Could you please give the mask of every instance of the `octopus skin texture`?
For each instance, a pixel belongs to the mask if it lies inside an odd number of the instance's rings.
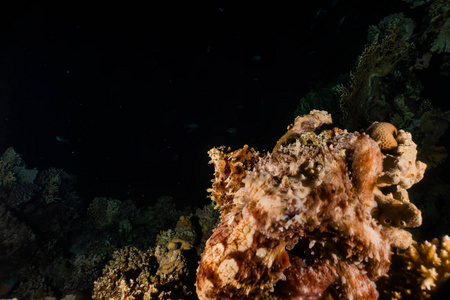
[[[196,288],[199,299],[375,299],[379,296],[374,283],[389,270],[390,262],[390,244],[381,227],[371,215],[371,211],[375,204],[373,191],[382,168],[382,155],[376,142],[364,133],[351,133],[335,130],[327,141],[316,145],[304,145],[298,140],[290,144],[278,145],[274,151],[261,158],[242,180],[242,187],[235,192],[231,208],[221,217],[221,221],[207,242],[197,272]]]

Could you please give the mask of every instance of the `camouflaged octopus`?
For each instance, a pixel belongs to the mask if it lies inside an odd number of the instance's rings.
[[[231,202],[221,204],[228,209],[221,217],[221,222],[207,242],[197,272],[196,288],[199,299],[305,299],[311,297],[325,299],[375,299],[379,296],[374,282],[388,271],[390,263],[390,244],[381,227],[371,215],[371,211],[375,204],[373,191],[382,168],[382,155],[376,142],[364,133],[350,133],[337,129],[325,131],[316,137],[325,136],[322,140],[308,138],[315,129],[325,123],[331,123],[331,116],[325,111],[312,111],[309,115],[297,118],[295,123],[279,141],[273,152],[261,157],[247,172],[240,185],[226,186],[232,174],[225,175],[216,186],[221,185],[226,194],[223,198]]]

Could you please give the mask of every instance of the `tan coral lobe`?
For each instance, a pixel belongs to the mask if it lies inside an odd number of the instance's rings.
[[[396,138],[397,134],[397,130],[395,126],[390,123],[384,122],[374,122],[365,132],[373,139],[378,143],[382,151],[388,151],[393,149],[397,147],[398,145]]]

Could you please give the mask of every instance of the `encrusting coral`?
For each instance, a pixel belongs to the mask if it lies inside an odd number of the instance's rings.
[[[278,142],[273,152],[261,157],[243,179],[238,190],[233,190],[234,197],[222,215],[220,224],[208,241],[197,271],[197,293],[200,299],[229,299],[266,298],[279,299],[314,296],[340,298],[375,299],[378,295],[374,282],[388,271],[390,263],[391,241],[385,232],[386,227],[372,216],[372,210],[376,206],[373,194],[383,167],[383,157],[377,143],[366,134],[350,133],[339,129],[327,130],[316,136],[313,132],[319,125],[331,123],[331,116],[323,111],[312,111],[309,115],[297,117],[294,124]]]

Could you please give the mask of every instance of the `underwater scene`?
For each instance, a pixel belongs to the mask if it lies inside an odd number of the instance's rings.
[[[290,300],[337,299],[450,299],[450,0],[319,0],[314,2],[278,3],[168,2],[156,3],[32,0],[17,0],[0,9],[0,299],[34,300],[247,299]]]

